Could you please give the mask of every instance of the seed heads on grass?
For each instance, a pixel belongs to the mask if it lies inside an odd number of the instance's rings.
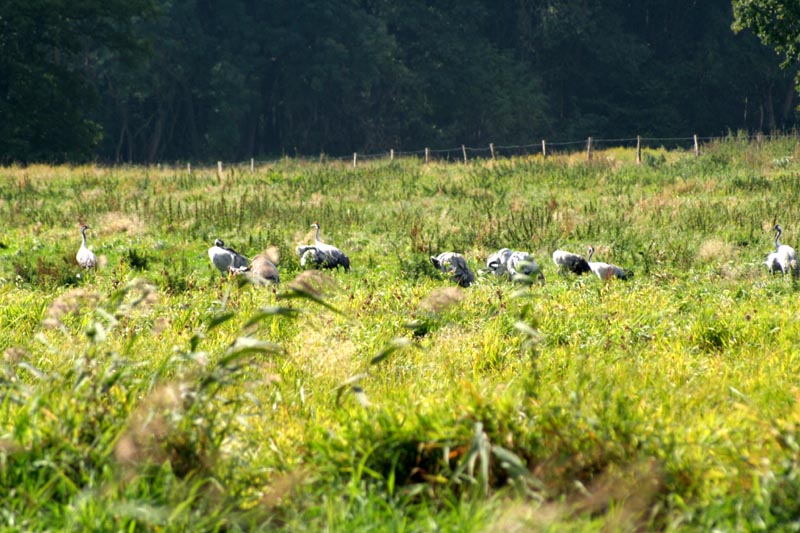
[[[464,298],[464,291],[457,287],[446,287],[444,288],[438,288],[433,291],[420,302],[419,309],[424,312],[438,314],[446,310],[456,304],[461,302]]]
[[[54,300],[48,308],[46,312],[45,318],[42,323],[44,327],[51,329],[60,328],[64,327],[62,320],[70,316],[77,317],[84,311],[88,309],[93,309],[100,300],[100,295],[82,288],[76,288],[66,292]]]

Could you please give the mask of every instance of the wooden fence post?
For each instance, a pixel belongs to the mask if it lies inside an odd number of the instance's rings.
[[[637,135],[636,156],[636,164],[641,164],[641,136]]]
[[[587,142],[587,160],[591,162],[593,155],[593,140],[591,136],[589,136]]]
[[[251,173],[254,172],[254,158],[251,157],[250,162],[250,169]]]
[[[489,146],[491,154],[492,159],[494,160],[495,158],[495,153],[494,144],[490,142]]]
[[[462,144],[462,149],[463,159],[465,166],[467,163],[467,157],[466,148],[464,144]]]
[[[697,134],[694,134],[693,136],[694,148],[694,152],[695,156],[699,156],[699,149],[698,138]]]
[[[430,150],[427,146],[425,149],[425,164],[427,165],[429,162],[430,154]]]
[[[542,148],[542,152],[543,158],[546,158],[547,156],[546,140],[542,139],[541,144]]]
[[[189,161],[187,164],[187,172],[190,176],[191,174],[191,164]]]
[[[223,171],[223,166],[221,161],[218,161],[217,164],[218,175],[221,176]]]
[[[354,152],[353,155],[353,167],[356,168],[357,166],[357,152]]]
[[[394,159],[394,148],[390,149],[390,161],[393,161]]]

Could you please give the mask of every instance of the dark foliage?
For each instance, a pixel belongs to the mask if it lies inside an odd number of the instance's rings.
[[[83,1],[79,6],[54,0],[9,0],[0,4],[0,163],[100,160],[110,162],[199,161],[232,160],[283,155],[345,154],[438,147],[531,144],[541,139],[572,140],[588,137],[716,135],[739,129],[766,131],[796,127],[793,77],[797,68],[779,69],[780,58],[748,32],[733,33],[730,1],[531,0],[498,3],[484,0],[387,2],[383,0],[314,0],[300,3],[283,0],[145,0]]]

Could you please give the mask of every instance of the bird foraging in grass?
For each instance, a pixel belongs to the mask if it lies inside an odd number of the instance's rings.
[[[91,228],[85,224],[81,223],[80,228],[82,239],[82,243],[76,255],[77,264],[86,269],[90,269],[95,267],[97,263],[96,255],[87,247],[86,230]]]
[[[540,282],[544,282],[544,276],[539,266],[529,253],[521,251],[513,251],[507,248],[503,248],[494,254],[490,255],[487,259],[487,268],[497,276],[506,276],[512,279],[523,280],[527,277],[534,278]]]
[[[553,260],[560,272],[568,271],[575,274],[580,275],[586,273],[591,272],[588,262],[580,255],[562,250],[556,250],[552,255]]]
[[[310,226],[315,228],[315,241],[314,245],[300,245],[295,249],[300,259],[301,266],[306,267],[310,267],[334,269],[340,266],[347,272],[350,268],[350,261],[347,255],[335,246],[325,243],[319,239],[320,228],[319,223],[315,222]]]
[[[475,278],[474,274],[468,265],[463,255],[453,252],[445,252],[435,256],[431,256],[430,260],[435,267],[444,273],[447,274],[462,287],[469,287]]]
[[[263,253],[256,256],[252,261],[250,266],[250,270],[257,283],[261,284],[272,283],[280,283],[280,280],[276,265],[271,261],[266,253]]]
[[[593,246],[589,246],[587,249],[588,254],[587,263],[592,273],[598,276],[600,279],[605,281],[614,278],[625,280],[629,279],[633,276],[633,272],[615,265],[603,262],[592,262],[591,260],[594,254],[595,250]]]
[[[792,247],[788,245],[784,245],[780,244],[779,240],[783,230],[780,225],[776,224],[772,229],[776,231],[775,242],[775,251],[768,255],[765,263],[771,273],[781,272],[783,276],[789,273],[796,277],[800,272],[800,266],[798,262],[798,256],[796,250]]]
[[[216,239],[213,246],[208,249],[208,254],[212,263],[219,271],[221,275],[235,271],[242,271],[247,270],[249,263],[248,259],[233,249],[225,246],[221,239]]]

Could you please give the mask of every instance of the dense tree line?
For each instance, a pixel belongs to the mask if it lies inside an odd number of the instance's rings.
[[[496,142],[526,144],[545,138],[555,140],[602,136],[718,134],[740,129],[768,131],[796,126],[793,69],[780,69],[781,58],[746,31],[734,34],[731,0],[438,0],[307,0],[300,2],[281,0],[6,0],[0,4],[0,162],[103,160],[113,162],[232,159],[290,154],[330,154]]]

